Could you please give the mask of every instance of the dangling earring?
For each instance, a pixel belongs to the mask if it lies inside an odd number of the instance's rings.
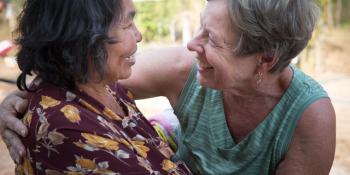
[[[257,78],[256,76],[257,81],[257,83],[256,81],[257,86],[261,84],[263,78],[263,74],[259,71],[257,74]]]

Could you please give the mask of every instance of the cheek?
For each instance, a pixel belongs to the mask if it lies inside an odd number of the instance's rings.
[[[222,71],[227,66],[228,66],[227,58],[221,54],[220,53],[219,51],[216,51],[212,52],[207,52],[207,61],[210,65],[214,67],[214,69],[220,70]]]

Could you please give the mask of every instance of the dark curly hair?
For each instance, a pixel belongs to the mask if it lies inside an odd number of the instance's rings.
[[[103,78],[106,68],[107,53],[105,47],[105,43],[116,42],[115,38],[109,38],[108,33],[110,26],[120,22],[123,13],[122,0],[26,0],[23,10],[19,16],[19,24],[16,32],[18,35],[16,41],[20,48],[17,57],[18,64],[21,71],[22,71],[17,80],[18,89],[31,91],[26,84],[26,76],[33,73],[39,76],[45,81],[61,87],[64,87],[69,89],[76,88],[77,83],[86,83],[88,80],[88,69],[90,64],[94,66],[95,70],[99,73],[101,79]]]

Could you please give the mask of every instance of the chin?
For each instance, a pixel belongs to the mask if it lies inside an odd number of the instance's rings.
[[[119,79],[126,79],[130,78],[131,74],[131,70],[130,72],[124,74],[119,77]]]
[[[205,78],[199,75],[196,76],[198,77],[196,77],[199,84],[204,87],[208,87],[211,88],[212,87],[212,83]]]
[[[204,87],[218,90],[222,89],[222,84],[220,84],[216,82],[215,81],[208,78],[203,77],[199,75],[198,74],[196,78],[199,84]]]

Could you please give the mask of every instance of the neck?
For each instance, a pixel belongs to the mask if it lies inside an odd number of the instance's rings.
[[[289,67],[287,67],[280,73],[265,73],[262,80],[260,84],[257,85],[256,80],[253,80],[249,82],[244,83],[243,82],[241,87],[236,88],[224,89],[223,92],[227,95],[237,98],[241,98],[247,100],[256,100],[257,97],[278,98],[282,96],[289,86],[290,80],[291,82],[293,72],[292,71]]]
[[[97,83],[89,82],[85,84],[78,85],[78,88],[86,93],[110,109],[117,114],[121,115],[125,115],[125,113],[119,103],[117,103],[117,102],[110,92],[107,91],[106,86],[108,84],[101,83]]]
[[[78,85],[78,88],[91,96],[97,99],[98,100],[102,100],[99,98],[106,96],[108,92],[107,91],[105,88],[106,84],[100,83],[93,83],[89,82],[85,84],[82,84]]]

